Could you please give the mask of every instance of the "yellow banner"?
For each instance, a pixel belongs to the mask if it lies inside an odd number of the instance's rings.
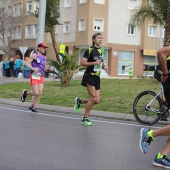
[[[60,53],[64,54],[63,53],[65,52],[65,45],[64,44],[60,44]]]
[[[156,50],[152,50],[144,49],[143,51],[143,55],[156,56],[157,54]]]

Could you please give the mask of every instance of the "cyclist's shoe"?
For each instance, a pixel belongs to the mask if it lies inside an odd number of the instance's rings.
[[[81,100],[78,96],[76,99],[75,97],[75,102],[74,109],[77,114],[79,111],[79,109],[81,105]]]
[[[169,113],[167,114],[163,114],[161,115],[161,119],[159,120],[164,121],[168,121]]]
[[[152,140],[152,138],[147,135],[147,132],[150,130],[146,128],[142,128],[140,132],[140,136],[141,136],[139,144],[140,146],[140,150],[141,148],[142,153],[146,154],[148,150],[148,147]]]
[[[153,165],[158,166],[156,167],[170,168],[170,161],[166,155],[162,156],[164,157],[159,159],[157,158],[157,154],[155,158],[154,157]]]
[[[23,92],[21,96],[21,101],[24,102],[25,102],[25,100],[27,96],[27,90],[23,90]]]
[[[37,112],[34,108],[30,107],[29,106],[29,111],[32,112],[36,113]]]
[[[92,126],[92,122],[87,118],[82,118],[81,120],[81,124],[84,125],[88,126]]]
[[[169,114],[168,110],[170,109],[165,105],[162,105],[162,108],[160,109],[161,115],[161,119],[159,120],[164,121],[168,121]]]

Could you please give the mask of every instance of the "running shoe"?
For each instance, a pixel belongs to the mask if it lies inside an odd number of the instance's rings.
[[[34,108],[30,107],[29,106],[29,111],[32,112],[36,113],[37,112]]]
[[[87,118],[82,118],[81,120],[81,124],[84,125],[88,126],[92,126],[92,122]]]
[[[157,156],[157,154],[155,158],[154,157],[153,165],[159,167],[166,168],[170,168],[170,159],[167,159],[169,158],[165,155],[164,154],[163,158],[158,159]]]
[[[141,151],[145,154],[147,153],[149,144],[151,143],[152,139],[152,138],[147,135],[147,132],[150,130],[146,128],[142,128],[140,132],[140,136],[141,136],[139,144],[140,146]]]
[[[25,100],[27,96],[27,90],[23,90],[23,92],[21,96],[21,101],[24,102],[25,102]]]
[[[81,105],[81,100],[78,96],[76,99],[75,97],[75,102],[74,109],[77,114],[79,111],[79,109]]]

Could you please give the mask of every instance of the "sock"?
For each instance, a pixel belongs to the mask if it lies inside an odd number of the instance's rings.
[[[79,103],[82,104],[82,99],[80,99]]]
[[[148,136],[152,138],[152,140],[155,140],[153,136],[152,135],[153,130],[149,130],[147,133]]]
[[[89,118],[87,117],[83,117],[84,120]]]
[[[29,107],[34,108],[35,105],[33,104]]]
[[[157,156],[158,160],[159,159],[163,158],[163,155],[160,154],[160,151]]]

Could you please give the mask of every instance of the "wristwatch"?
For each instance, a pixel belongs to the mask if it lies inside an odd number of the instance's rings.
[[[164,76],[167,76],[169,73],[165,74],[161,74]]]

